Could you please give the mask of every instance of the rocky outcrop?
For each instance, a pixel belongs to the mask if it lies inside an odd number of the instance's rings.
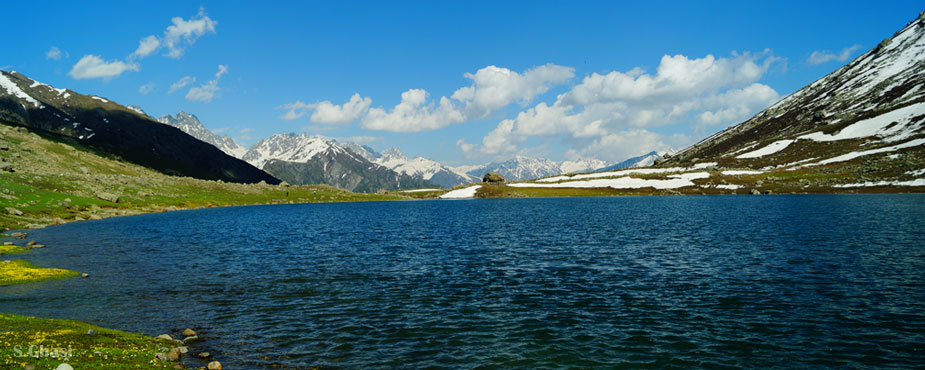
[[[488,183],[501,183],[505,182],[505,178],[500,174],[493,172],[487,172],[483,177],[483,182]]]

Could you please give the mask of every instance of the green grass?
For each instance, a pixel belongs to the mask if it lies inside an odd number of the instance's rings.
[[[0,286],[51,280],[67,278],[77,275],[78,272],[64,269],[35,267],[29,262],[22,260],[5,260],[0,262]]]
[[[54,369],[60,364],[66,362],[75,369],[172,369],[175,363],[155,360],[155,354],[177,344],[171,342],[138,334],[106,329],[78,321],[46,319],[0,313],[0,369],[21,369],[30,364],[37,369]],[[37,357],[27,356],[31,347],[33,354],[43,354]],[[95,330],[95,335],[88,334],[89,330]]]
[[[20,246],[12,245],[0,245],[0,255],[8,255],[24,253],[28,250]]]

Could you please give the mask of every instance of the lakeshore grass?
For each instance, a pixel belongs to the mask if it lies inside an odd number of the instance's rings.
[[[37,369],[54,369],[62,363],[67,363],[75,369],[172,369],[176,363],[155,360],[155,354],[166,352],[166,348],[176,347],[177,343],[144,335],[108,329],[77,321],[39,318],[0,313],[0,367],[7,369],[24,369],[28,364]],[[96,334],[89,334],[92,329]]]
[[[70,270],[54,268],[47,268],[37,267],[26,261],[22,260],[5,260],[0,262],[0,286],[42,281],[60,279],[75,276],[78,272]]]

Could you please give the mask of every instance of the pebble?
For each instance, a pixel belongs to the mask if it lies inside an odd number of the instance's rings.
[[[90,335],[95,335],[98,333],[95,330],[91,329],[89,329],[87,334]]]
[[[220,362],[216,361],[213,361],[208,363],[207,368],[209,370],[222,370],[222,366]]]

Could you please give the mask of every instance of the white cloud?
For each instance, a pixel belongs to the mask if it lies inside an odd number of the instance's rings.
[[[757,83],[774,63],[781,60],[767,50],[760,53],[733,54],[731,58],[716,58],[710,55],[695,60],[682,55],[663,56],[654,74],[647,74],[640,66],[627,72],[594,73],[584,78],[582,82],[559,96],[553,104],[542,102],[520,113],[514,118],[501,121],[495,129],[483,137],[479,151],[484,154],[497,156],[523,151],[518,147],[532,137],[557,138],[572,148],[571,154],[614,161],[653,150],[667,149],[666,140],[673,144],[679,141],[676,137],[669,140],[645,128],[681,123],[696,128],[707,125],[728,125],[744,119],[778,100],[778,93],[766,85]]]
[[[458,110],[449,98],[441,97],[438,105],[435,106],[433,102],[427,103],[428,93],[422,89],[411,89],[401,94],[401,102],[388,113],[382,108],[370,108],[362,121],[362,126],[367,129],[397,132],[416,132],[441,128],[451,124],[466,121],[463,113]]]
[[[149,93],[153,90],[155,86],[153,82],[148,83],[140,86],[138,92],[143,95],[147,95]]]
[[[199,101],[207,103],[211,102],[216,97],[217,97],[220,90],[218,83],[220,79],[227,71],[227,66],[223,65],[218,66],[218,71],[215,75],[215,79],[209,81],[205,84],[190,89],[185,97],[187,100],[194,101]]]
[[[169,89],[168,94],[172,93],[196,81],[195,77],[188,76],[184,76],[176,82],[172,84]]]
[[[161,43],[157,37],[153,35],[150,35],[140,40],[138,48],[129,57],[129,59],[140,58],[146,57],[155,51],[161,44]]]
[[[221,134],[226,131],[227,131],[231,128],[227,127],[221,127],[223,128],[218,128],[211,131],[217,135]]]
[[[856,44],[849,47],[842,49],[839,54],[834,54],[826,50],[816,51],[814,50],[806,62],[812,65],[816,65],[826,63],[833,60],[844,62],[848,60],[853,53],[862,47],[858,44]]]
[[[468,156],[472,153],[476,146],[475,144],[465,143],[467,142],[463,139],[459,139],[456,143],[456,147],[460,149],[463,153],[463,154]]]
[[[370,98],[363,98],[358,94],[354,94],[349,101],[340,106],[334,105],[328,101],[323,101],[314,105],[314,112],[310,118],[311,122],[326,124],[343,124],[353,122],[366,113],[372,102]]]
[[[103,78],[107,80],[118,76],[127,71],[137,71],[141,68],[135,63],[126,63],[121,61],[115,60],[107,62],[100,57],[95,55],[86,55],[76,63],[68,74],[75,79],[98,78]]]
[[[49,50],[45,53],[46,57],[46,59],[55,60],[61,60],[62,58],[63,57],[67,57],[67,53],[62,52],[60,49],[55,46],[51,46]]]
[[[533,68],[521,74],[511,70],[494,66],[488,66],[480,69],[475,73],[465,73],[465,77],[474,81],[471,86],[460,88],[453,93],[451,98],[465,104],[465,111],[468,119],[483,118],[495,111],[514,102],[527,103],[535,97],[548,91],[550,87],[563,83],[574,77],[574,69],[570,67],[559,66],[552,63]]]
[[[309,104],[299,101],[292,103],[286,104],[280,107],[288,110],[281,118],[285,120],[294,120],[306,115],[309,110],[314,110],[310,118],[310,122],[325,124],[347,124],[355,121],[364,115],[373,101],[369,98],[362,97],[356,92],[348,101],[341,105],[336,105],[327,100],[321,102]]]
[[[162,40],[163,45],[168,48],[167,56],[173,58],[178,58],[182,56],[184,52],[184,48],[195,43],[198,38],[208,33],[215,33],[215,27],[218,23],[204,14],[204,10],[201,8],[196,17],[185,20],[180,17],[175,17],[171,20],[173,24],[167,27]]]

